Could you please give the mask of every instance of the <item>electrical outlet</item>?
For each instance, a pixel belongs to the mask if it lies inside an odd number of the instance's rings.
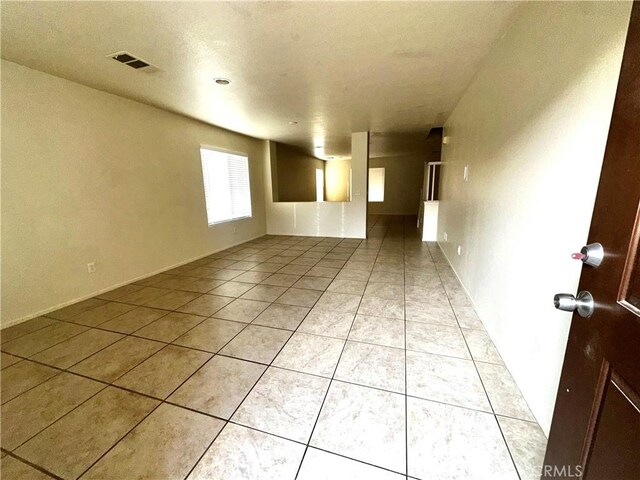
[[[463,246],[459,245],[458,244],[457,251],[458,256],[460,256],[462,253],[462,247]]]
[[[448,236],[447,232],[444,232],[443,237],[445,242],[446,241],[448,240]]]
[[[95,262],[91,262],[87,264],[87,270],[89,274],[95,273],[96,271],[96,266]]]
[[[234,234],[237,233],[237,227],[234,226],[233,228],[233,232]]]

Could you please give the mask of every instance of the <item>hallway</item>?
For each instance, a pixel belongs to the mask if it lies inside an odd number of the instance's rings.
[[[64,478],[157,478],[390,479],[408,476],[423,479],[485,478],[498,479],[537,479],[546,441],[438,246],[421,242],[412,217],[370,217],[368,240],[266,236],[2,331],[2,478],[48,478],[45,472]]]

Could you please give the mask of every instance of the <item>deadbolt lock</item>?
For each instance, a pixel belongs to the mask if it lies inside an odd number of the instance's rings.
[[[593,267],[598,267],[601,263],[603,259],[604,255],[604,251],[603,247],[600,243],[596,242],[582,247],[580,253],[576,253],[572,254],[572,258],[581,260],[584,264],[589,265]]]

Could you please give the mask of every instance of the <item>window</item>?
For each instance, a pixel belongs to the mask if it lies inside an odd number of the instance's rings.
[[[385,168],[369,168],[368,193],[368,202],[384,202],[385,175]]]
[[[324,173],[322,169],[316,169],[316,202],[324,202]]]
[[[252,214],[248,162],[247,156],[219,151],[204,147],[200,150],[201,156],[206,206],[209,225],[245,218],[250,218]]]

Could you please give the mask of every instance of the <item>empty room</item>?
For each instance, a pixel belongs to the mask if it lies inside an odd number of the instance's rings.
[[[469,480],[638,480],[640,476],[640,20],[640,2],[374,1],[0,1],[0,6],[0,352],[0,477],[4,480],[78,479]]]

